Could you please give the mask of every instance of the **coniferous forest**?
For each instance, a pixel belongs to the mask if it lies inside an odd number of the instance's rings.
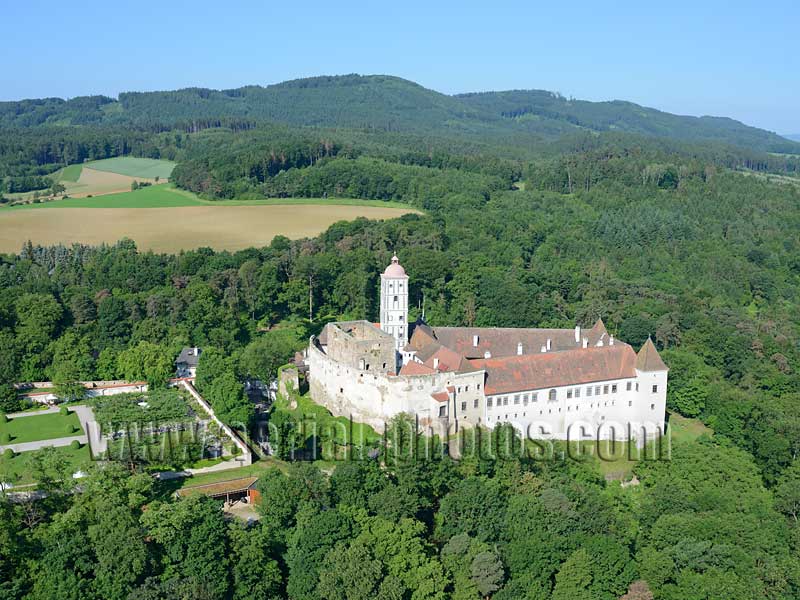
[[[335,319],[377,319],[379,274],[396,250],[410,276],[411,319],[422,311],[432,325],[547,327],[589,326],[601,317],[610,333],[638,348],[650,335],[670,368],[668,407],[673,419],[695,424],[696,434],[673,436],[670,460],[632,462],[624,487],[593,458],[492,453],[457,459],[440,452],[421,457],[401,417],[392,423],[386,439],[352,451],[351,460],[319,461],[283,453],[258,482],[261,520],[252,525],[226,520],[216,501],[198,497],[180,500],[135,461],[96,465],[78,483],[46,457],[34,465],[44,498],[26,503],[0,497],[0,597],[38,599],[388,599],[459,598],[590,600],[800,599],[800,189],[798,144],[740,124],[684,121],[663,112],[643,126],[626,103],[570,103],[541,91],[445,97],[399,79],[305,79],[269,88],[202,90],[0,104],[0,193],[49,185],[48,175],[69,164],[124,155],[176,160],[173,183],[212,201],[265,197],[359,198],[403,202],[422,211],[392,220],[339,222],[313,239],[275,238],[269,246],[228,253],[201,247],[172,256],[140,251],[130,239],[103,247],[22,247],[18,254],[0,256],[0,411],[10,413],[26,406],[11,385],[19,381],[146,380],[155,388],[165,385],[173,359],[184,345],[204,348],[197,384],[225,421],[251,426],[255,416],[239,382],[254,378],[267,381],[326,323]],[[347,107],[371,85],[373,102],[359,112]],[[274,410],[273,419],[293,431],[293,412]],[[514,433],[500,429],[485,434],[488,446]]]

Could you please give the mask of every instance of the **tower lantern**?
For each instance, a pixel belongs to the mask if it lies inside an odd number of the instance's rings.
[[[391,263],[385,270],[381,277],[380,324],[381,329],[394,337],[396,351],[401,351],[408,341],[408,277],[396,254],[391,258]]]

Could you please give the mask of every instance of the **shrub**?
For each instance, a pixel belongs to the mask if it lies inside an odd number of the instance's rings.
[[[59,410],[59,412],[62,416],[66,416],[69,415],[69,411],[70,412],[67,406],[62,405]]]
[[[73,450],[79,450],[81,447],[81,445],[79,441],[77,440],[73,440],[70,445],[70,448]]]
[[[0,423],[7,423],[9,420],[6,414],[4,413],[0,413]]]
[[[11,437],[9,433],[5,432],[1,434],[0,435],[0,444],[6,444],[10,443],[11,439]]]
[[[69,434],[71,434],[75,432],[75,427],[71,424],[69,424],[65,426],[64,431]]]
[[[4,452],[3,454],[5,459],[9,460],[13,459],[15,455],[14,451],[10,448],[7,448]]]

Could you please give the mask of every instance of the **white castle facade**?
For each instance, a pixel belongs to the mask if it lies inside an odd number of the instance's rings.
[[[438,433],[458,431],[462,427],[493,427],[499,423],[510,423],[528,438],[641,440],[661,435],[664,430],[668,370],[650,339],[636,353],[631,346],[609,335],[601,319],[591,329],[535,329],[456,327],[432,327],[423,322],[408,323],[408,276],[395,255],[381,277],[380,324],[363,321],[328,323],[318,337],[312,337],[306,355],[311,396],[318,403],[328,408],[334,415],[350,417],[382,431],[386,422],[400,412],[416,415],[421,425]]]

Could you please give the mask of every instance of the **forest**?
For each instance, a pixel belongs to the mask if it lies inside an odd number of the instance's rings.
[[[800,188],[793,178],[798,159],[723,144],[644,137],[638,133],[576,134],[535,145],[404,131],[223,121],[231,115],[210,113],[198,127],[130,127],[100,123],[58,128],[44,118],[15,136],[0,135],[0,177],[41,177],[73,162],[125,154],[176,159],[175,184],[212,200],[267,196],[355,197],[406,202],[425,211],[396,220],[339,222],[314,239],[275,238],[269,246],[231,253],[202,248],[171,255],[142,252],[128,239],[111,246],[25,247],[0,259],[0,410],[8,413],[23,406],[11,383],[48,379],[65,386],[82,379],[142,379],[161,387],[170,373],[171,361],[186,344],[204,348],[197,384],[227,422],[251,425],[254,415],[240,383],[251,378],[267,380],[330,319],[377,318],[379,274],[396,250],[410,276],[411,319],[424,307],[431,325],[570,327],[603,318],[609,332],[637,347],[651,335],[671,370],[668,400],[671,413],[703,423],[705,434],[673,441],[671,460],[635,463],[636,486],[605,479],[595,460],[537,460],[522,456],[424,460],[378,443],[378,453],[330,465],[307,460],[281,461],[260,480],[262,521],[250,527],[226,521],[215,502],[201,498],[174,501],[169,487],[125,463],[92,469],[77,494],[55,459],[35,466],[47,499],[34,503],[0,502],[0,596],[12,598],[328,598],[669,599],[800,598],[800,239]],[[60,102],[41,101],[29,111],[60,111]],[[114,112],[100,99],[85,110]],[[766,173],[781,173],[781,182],[767,181]]]

